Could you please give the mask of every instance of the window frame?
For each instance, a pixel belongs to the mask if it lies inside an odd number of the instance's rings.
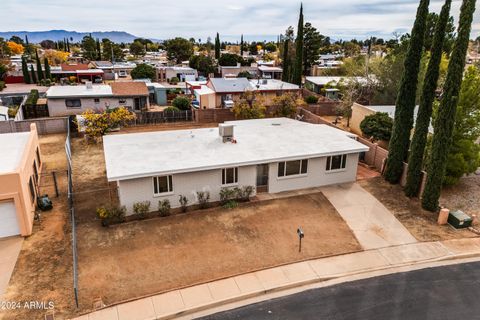
[[[300,177],[308,176],[308,167],[309,159],[298,159],[300,160],[295,160],[285,161],[279,162],[277,168],[277,179],[286,179]],[[298,173],[290,174],[287,175],[287,163],[289,163],[290,162],[300,162],[299,170]],[[281,171],[283,171],[283,174],[281,174]]]
[[[234,186],[238,185],[238,167],[230,167],[228,168],[223,168],[222,171],[222,181],[221,179],[222,186]],[[227,170],[233,170],[233,182],[231,183],[227,183]]]
[[[33,203],[35,202],[36,194],[35,187],[33,179],[33,176],[31,176],[29,180],[29,191],[31,199],[31,203]]]
[[[38,146],[36,149],[36,156],[39,167],[42,163],[40,152]]]
[[[334,155],[326,157],[326,165],[325,169],[327,173],[332,173],[346,171],[347,157],[349,155],[345,154],[336,154],[338,155]],[[333,157],[337,157],[339,156],[341,157],[340,168],[334,169],[332,169],[332,161]]]
[[[81,109],[82,107],[81,99],[75,98],[67,98],[69,99],[65,99],[65,104],[66,108],[71,109]],[[69,102],[73,104],[73,102],[77,102],[78,100],[78,106],[76,105],[69,106]]]
[[[100,104],[100,98],[94,98],[94,104],[96,104],[96,105]]]
[[[153,197],[160,197],[174,194],[173,183],[173,176],[171,175],[165,175],[163,176],[156,176],[152,177]],[[159,183],[159,179],[162,178],[166,178],[167,186],[168,191],[162,192],[155,192],[156,190],[159,191],[160,188]]]

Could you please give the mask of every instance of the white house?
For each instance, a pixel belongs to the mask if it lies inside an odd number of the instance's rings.
[[[146,84],[142,82],[116,82],[109,85],[92,85],[90,82],[85,85],[71,86],[51,86],[46,93],[49,116],[51,117],[75,115],[79,115],[89,109],[102,111],[108,108],[116,108],[122,106],[135,111],[140,111],[149,106],[148,98],[149,94]]]
[[[254,186],[259,191],[272,193],[355,181],[359,154],[369,149],[355,140],[355,135],[324,125],[316,125],[285,118],[225,122],[218,128],[207,128],[188,130],[154,132],[104,136],[104,149],[108,181],[117,182],[120,204],[126,206],[128,214],[132,214],[132,207],[135,202],[148,201],[152,202],[152,210],[156,210],[158,200],[168,199],[173,208],[180,206],[179,199],[180,195],[187,197],[189,204],[196,204],[198,200],[196,195],[197,191],[209,191],[211,201],[220,201],[219,192],[226,187]]]

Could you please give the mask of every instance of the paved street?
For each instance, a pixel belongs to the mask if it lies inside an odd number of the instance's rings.
[[[289,296],[267,301],[202,318],[203,320],[230,319],[287,319],[291,320],[306,319],[411,319],[480,319],[480,306],[477,301],[480,294],[480,262],[471,263],[426,269],[362,280],[324,288],[316,289]]]

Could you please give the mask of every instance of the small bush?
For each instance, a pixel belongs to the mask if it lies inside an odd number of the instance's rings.
[[[117,207],[116,206],[112,207],[106,207],[102,206],[102,207],[97,208],[96,212],[98,217],[102,220],[102,224],[103,226],[107,226],[111,224],[113,222],[125,222],[126,208],[125,206]]]
[[[253,186],[244,186],[241,188],[237,187],[233,188],[222,188],[219,195],[220,195],[220,199],[221,205],[225,206],[227,204],[232,201],[249,201],[249,200],[255,189]]]
[[[170,201],[167,199],[164,200],[160,200],[158,203],[158,207],[159,215],[163,217],[169,216],[171,208]]]
[[[370,115],[365,117],[360,124],[360,128],[363,134],[367,136],[371,137],[375,140],[383,140],[388,141],[390,140],[393,128],[393,120],[389,117],[388,113],[377,112],[377,113]]]
[[[236,192],[234,189],[230,188],[222,188],[219,195],[220,195],[220,201],[221,205],[224,205],[231,200],[236,198]]]
[[[255,190],[255,187],[253,186],[245,186],[242,188],[242,192],[241,199],[245,201],[249,201],[251,197]]]
[[[5,82],[4,81],[0,81],[0,91],[2,91],[6,86]]]
[[[32,105],[30,106],[36,105],[37,102],[39,98],[39,94],[38,90],[34,89],[32,89],[28,96],[25,104],[28,105]]]
[[[204,209],[208,208],[208,203],[210,199],[210,193],[207,191],[199,191],[201,192],[197,192],[197,196],[200,209]]]
[[[318,102],[319,98],[315,96],[311,95],[304,98],[304,99],[307,104],[316,104]]]
[[[223,208],[228,209],[233,209],[237,207],[238,207],[238,202],[234,200],[231,200],[227,201],[224,205],[223,203]]]
[[[177,108],[180,110],[189,110],[190,108],[191,103],[190,99],[184,96],[177,96],[172,102],[173,107]]]
[[[150,201],[145,201],[143,202],[137,202],[133,204],[133,210],[135,214],[139,216],[140,219],[145,219],[149,211],[150,213],[150,208],[151,204]]]
[[[176,83],[177,85],[179,81],[180,83],[180,79],[177,77],[173,77],[170,79],[170,83],[175,85]]]
[[[165,107],[164,112],[175,112],[182,111],[178,108],[173,106],[170,106],[166,108]]]
[[[182,212],[187,212],[188,198],[186,196],[182,195],[179,196],[179,201],[181,205]]]

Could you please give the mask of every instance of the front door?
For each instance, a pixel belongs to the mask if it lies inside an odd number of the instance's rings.
[[[257,183],[256,181],[257,192],[268,192],[269,169],[269,164],[260,164],[262,165],[257,165]]]

